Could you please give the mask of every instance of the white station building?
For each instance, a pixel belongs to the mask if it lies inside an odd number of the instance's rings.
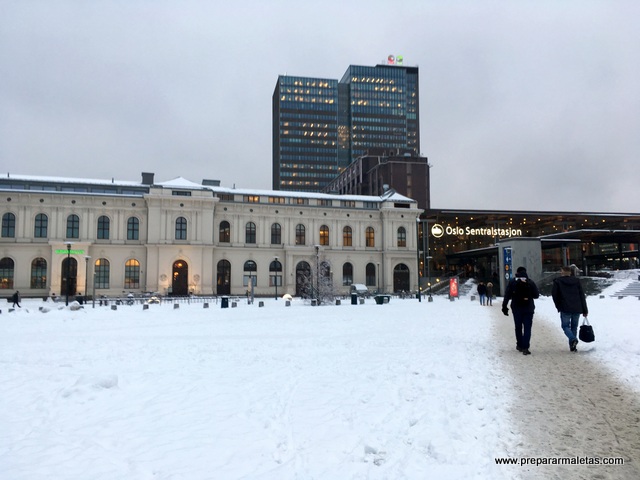
[[[156,184],[153,173],[142,173],[142,182],[30,176],[6,174],[0,178],[2,229],[0,240],[0,287],[9,295],[18,289],[22,296],[79,295],[111,296],[126,293],[158,292],[163,295],[244,295],[252,284],[256,296],[283,295],[304,296],[320,282],[329,282],[337,293],[348,294],[351,284],[365,284],[371,291],[392,292],[417,290],[418,278],[416,228],[421,211],[415,201],[389,190],[382,196],[345,195],[224,188],[217,181],[205,180],[199,184],[180,178]]]

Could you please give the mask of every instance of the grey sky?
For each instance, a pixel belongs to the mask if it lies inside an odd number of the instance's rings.
[[[0,172],[138,180],[142,171],[155,172],[158,182],[181,176],[191,180],[220,179],[224,186],[271,189],[271,98],[279,74],[340,78],[349,65],[376,65],[390,54],[402,54],[406,65],[420,66],[421,152],[430,159],[433,208],[455,208],[614,212],[640,212],[639,163],[640,129],[640,1],[541,1],[369,0],[275,1],[64,1],[0,0]]]

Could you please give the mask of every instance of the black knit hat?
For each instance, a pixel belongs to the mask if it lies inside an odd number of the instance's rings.
[[[519,274],[526,274],[527,272],[525,267],[521,266],[519,268],[518,266],[516,273]]]

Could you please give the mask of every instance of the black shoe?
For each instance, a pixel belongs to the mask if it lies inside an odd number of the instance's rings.
[[[523,356],[524,355],[529,355],[532,353],[528,350],[530,349],[522,349]]]
[[[570,351],[575,352],[577,352],[577,347],[578,341],[579,340],[575,339],[570,342]]]
[[[516,350],[520,352],[524,351],[523,350],[523,348],[518,345],[516,345]]]

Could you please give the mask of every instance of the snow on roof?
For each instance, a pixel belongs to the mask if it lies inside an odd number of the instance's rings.
[[[115,180],[113,177],[111,180],[97,179],[80,178],[64,177],[44,176],[12,174],[8,172],[2,175],[1,179],[17,180],[34,182],[55,183],[83,184],[102,185],[131,186],[142,186],[141,181],[131,181]]]
[[[397,193],[392,189],[380,196],[354,195],[331,194],[314,192],[251,189],[247,188],[234,188],[204,185],[191,181],[180,176],[164,182],[154,182],[154,186],[166,188],[199,189],[207,189],[216,193],[266,196],[295,198],[332,199],[338,199],[347,201],[378,202],[388,201],[404,203],[415,203],[415,200]],[[147,186],[139,181],[108,180],[64,177],[21,175],[7,173],[2,175],[0,179],[10,179],[34,182],[80,184],[120,186]]]
[[[161,186],[171,188],[182,188],[201,189],[206,188],[199,184],[186,179],[183,177],[178,177],[169,181],[153,183],[156,186]]]

